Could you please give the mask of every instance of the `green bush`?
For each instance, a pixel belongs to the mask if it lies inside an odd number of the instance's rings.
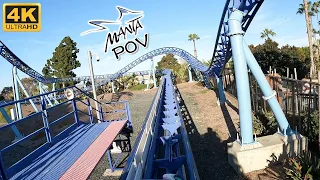
[[[288,162],[286,163],[286,167],[284,167],[286,175],[288,179],[299,180],[307,180],[307,179],[311,180],[316,179],[320,179],[320,159],[314,158],[312,157],[310,152],[303,152],[301,155],[294,158],[290,158]]]
[[[2,113],[0,111],[0,124],[7,123],[7,122],[4,117]],[[10,109],[13,107],[10,106],[8,107],[6,107],[4,108],[10,118],[11,118],[11,116]]]
[[[267,111],[267,112],[262,111],[261,113],[257,113],[253,118],[253,126],[254,132],[257,136],[261,136],[268,135],[272,134],[276,132],[278,127],[276,120],[272,112]]]
[[[138,90],[143,90],[147,88],[147,85],[145,84],[140,84],[138,85],[129,87],[129,89],[133,91]],[[152,86],[150,83],[150,88],[152,88]]]
[[[306,136],[308,137],[309,142],[315,143],[313,142],[318,142],[319,132],[319,116],[317,111],[316,111],[309,115],[311,116],[309,117],[306,116],[303,120],[303,124],[302,126]],[[310,125],[310,126],[308,129],[308,125]]]

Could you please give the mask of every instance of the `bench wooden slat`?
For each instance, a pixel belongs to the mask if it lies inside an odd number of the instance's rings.
[[[89,147],[77,160],[65,173],[60,179],[61,180],[84,180],[88,178],[105,153],[108,148],[109,148],[116,137],[123,128],[127,122],[128,121],[114,121],[116,122],[112,122]]]

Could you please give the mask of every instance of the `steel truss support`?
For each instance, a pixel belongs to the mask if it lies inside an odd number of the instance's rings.
[[[293,132],[291,128],[279,103],[276,98],[276,91],[272,90],[261,69],[254,56],[246,43],[243,40],[243,45],[247,64],[255,78],[264,95],[263,98],[267,101],[275,116],[279,126],[282,134],[285,135],[289,135],[293,134]]]
[[[189,78],[189,82],[193,82],[191,69],[192,69],[191,65],[189,63],[188,66],[188,70]]]
[[[112,89],[112,93],[115,93],[115,90],[114,87],[115,89],[114,85],[114,81],[111,82]]]
[[[252,73],[256,79],[264,95],[262,98],[268,102],[275,116],[279,126],[283,135],[290,135],[294,133],[291,128],[276,98],[276,93],[272,90],[263,73],[255,58],[250,50],[248,46],[243,39],[244,32],[242,30],[241,24],[244,14],[238,10],[234,10],[231,14],[228,22],[229,26],[229,34],[231,42],[233,59],[234,59],[234,64],[237,92],[238,102],[240,121],[240,126],[241,144],[247,144],[254,143],[253,136],[252,118],[251,111],[251,103],[249,82],[247,65],[249,67]]]
[[[153,82],[153,86],[154,84],[153,88],[156,88],[156,80],[155,71],[154,62],[152,58],[151,60],[151,64],[149,72],[149,77],[146,90],[149,90],[151,82],[150,83],[151,79],[151,75],[152,76]]]
[[[20,96],[20,92],[18,82],[17,72],[17,68],[18,67],[14,66],[12,72],[13,70],[13,82],[14,80],[13,84],[14,98],[15,101],[19,101],[21,99]],[[22,111],[21,103],[19,102],[15,104],[17,118],[16,119],[18,120],[23,118]]]
[[[23,138],[23,136],[20,132],[16,126],[17,125],[12,125],[11,128],[14,133],[16,138],[14,139],[17,140]],[[0,108],[0,111],[7,122],[8,124],[12,123],[12,121],[8,114],[7,113],[4,108]]]
[[[218,89],[219,99],[219,103],[222,104],[226,102],[227,101],[224,91],[222,76],[219,76],[216,78],[217,82]]]
[[[234,61],[234,66],[236,82],[237,93],[238,103],[240,122],[240,126],[241,144],[249,144],[254,143],[253,134],[252,116],[251,109],[251,101],[249,83],[248,71],[245,56],[243,44],[243,40],[244,32],[241,25],[243,19],[244,13],[236,9],[231,13],[229,20],[228,19],[230,41],[231,41],[232,52],[232,56]]]

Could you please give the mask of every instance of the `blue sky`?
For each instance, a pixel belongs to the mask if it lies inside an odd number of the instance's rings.
[[[80,50],[78,57],[82,65],[81,67],[76,69],[75,73],[79,76],[89,75],[87,55],[87,50],[98,53],[101,59],[100,62],[94,62],[95,74],[107,74],[114,73],[143,54],[155,49],[167,46],[172,46],[181,48],[193,54],[193,47],[192,42],[188,41],[188,36],[191,32],[200,35],[200,40],[196,42],[199,59],[209,60],[212,55],[216,35],[221,15],[225,2],[222,0],[215,1],[203,0],[194,1],[170,0],[154,1],[156,0],[126,1],[120,1],[94,0],[90,1],[62,0],[58,0],[52,1],[44,0],[42,1],[32,1],[41,3],[42,9],[42,28],[41,32],[28,33],[22,32],[17,33],[0,31],[0,40],[6,44],[18,57],[40,73],[47,59],[51,58],[55,48],[65,36],[69,36],[78,43],[77,46]],[[307,39],[304,16],[295,14],[297,9],[302,0],[265,0],[265,1],[248,30],[245,39],[248,44],[255,44],[264,43],[260,36],[260,32],[265,28],[273,29],[278,35],[273,38],[281,45],[289,44],[299,46],[303,46],[307,45]],[[148,49],[141,48],[136,54],[130,55],[122,55],[120,61],[117,61],[110,50],[106,55],[104,52],[104,45],[106,32],[95,33],[84,36],[79,36],[82,32],[92,28],[87,22],[95,19],[116,20],[119,15],[115,7],[119,5],[133,10],[144,11],[144,17],[142,21],[144,28],[139,34],[148,33],[150,34]],[[1,57],[0,64],[0,90],[5,86],[11,86],[11,70],[12,66]],[[144,62],[131,71],[146,70],[150,67],[150,62]],[[29,1],[15,1],[7,0],[6,3],[15,2],[31,2]],[[21,72],[19,72],[20,77],[27,77]],[[161,57],[156,57],[155,60],[159,61]]]

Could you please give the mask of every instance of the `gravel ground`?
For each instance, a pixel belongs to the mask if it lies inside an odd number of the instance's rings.
[[[212,91],[192,83],[183,83],[178,85],[179,90],[181,94],[185,104],[182,108],[187,130],[189,133],[189,138],[200,178],[204,180],[235,179],[257,179],[261,180],[268,179],[280,179],[279,172],[275,168],[271,168],[246,174],[246,177],[237,175],[227,161],[227,143],[234,141],[238,130],[237,125],[239,118],[237,112],[237,101],[227,94],[227,98],[232,102],[225,106],[218,106],[216,94]],[[115,94],[108,94],[98,97],[102,100],[108,101],[129,100],[131,116],[133,123],[134,132],[131,138],[131,144],[134,146],[135,141],[147,114],[156,91],[156,88],[148,91],[127,91]],[[119,179],[119,176],[105,176],[104,173],[109,167],[106,155],[95,169],[90,178],[91,180],[102,179]],[[0,148],[13,140],[13,134],[4,136],[1,135]],[[30,114],[32,110],[31,107],[24,107],[25,114]],[[26,129],[33,129],[26,124],[26,126],[21,127],[17,127],[21,130]],[[79,104],[79,110],[87,107]],[[67,106],[68,110],[71,110],[71,107]],[[120,166],[123,167],[125,163]]]
[[[120,97],[119,99],[122,100],[129,100],[129,101],[131,116],[133,124],[134,132],[132,135],[131,140],[131,144],[133,148],[137,136],[139,133],[141,129],[141,127],[144,121],[153,99],[157,89],[152,89],[148,91],[130,91],[133,93],[131,97],[126,95]],[[119,176],[105,176],[104,173],[109,167],[107,159],[105,155],[94,171],[89,179],[92,180],[104,179],[113,180],[119,179]],[[105,97],[106,100],[111,97]],[[122,167],[126,164],[122,164],[121,167]]]
[[[273,167],[258,171],[256,171],[243,175],[238,175],[228,163],[227,144],[236,140],[236,133],[239,132],[238,125],[239,119],[236,99],[226,94],[227,98],[231,103],[219,106],[217,104],[217,97],[214,92],[203,87],[196,85],[196,83],[185,83],[177,85],[186,106],[182,107],[184,117],[187,130],[189,133],[189,138],[200,178],[203,180],[224,180],[247,179],[257,180],[282,179],[279,175],[280,172],[278,167]]]

